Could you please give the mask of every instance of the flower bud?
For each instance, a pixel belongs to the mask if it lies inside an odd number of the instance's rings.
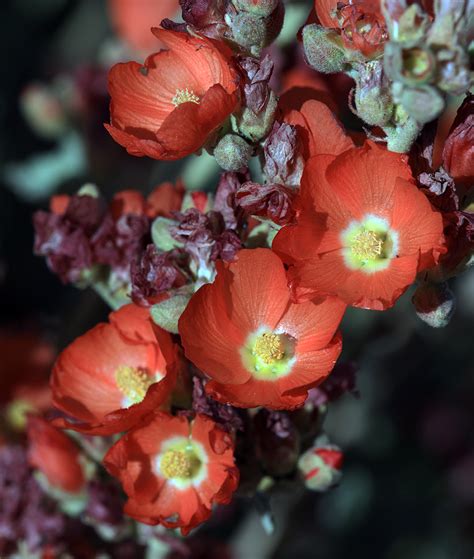
[[[276,9],[280,2],[280,0],[233,0],[233,3],[238,11],[243,11],[257,15],[263,17],[269,16],[272,12]]]
[[[214,151],[214,156],[220,167],[226,171],[238,171],[247,166],[248,162],[252,155],[252,147],[240,136],[233,134],[227,134],[218,143]]]
[[[399,101],[409,115],[413,117],[419,123],[424,124],[433,120],[441,114],[445,106],[445,101],[436,88],[428,85],[422,85],[417,87],[403,88],[399,96]]]
[[[250,50],[253,48],[258,49],[263,48],[265,44],[266,26],[264,19],[253,16],[244,12],[240,12],[234,17],[230,26],[232,30],[234,40],[240,45]]]
[[[327,490],[338,483],[342,475],[341,470],[343,459],[343,454],[339,447],[329,444],[326,436],[322,436],[315,440],[313,447],[300,456],[298,463],[298,468],[300,473],[304,480],[305,486],[310,490],[322,492]]]
[[[356,81],[355,102],[358,116],[368,124],[374,126],[383,126],[389,123],[393,114],[394,106],[392,98],[388,89],[382,66],[380,62],[374,61],[366,64],[361,68]]]
[[[454,313],[456,305],[455,297],[453,293],[449,288],[447,283],[436,284],[434,283],[423,283],[416,290],[412,300],[418,317],[431,327],[438,328],[444,327],[448,325]]]
[[[178,322],[190,299],[190,295],[186,294],[178,294],[156,304],[151,308],[150,313],[155,324],[156,324],[165,330],[174,334],[178,334]]]
[[[316,24],[311,24],[304,27],[302,33],[305,56],[308,63],[312,68],[320,72],[327,73],[334,73],[343,71],[346,65],[346,56],[342,41],[339,35],[333,30],[325,28]]]
[[[260,17],[257,15],[243,11],[231,17],[229,25],[232,31],[234,41],[249,51],[255,56],[259,56],[262,49],[272,43],[280,33],[284,17],[284,9],[282,4],[280,3],[272,14],[268,17]]]
[[[390,151],[398,153],[405,153],[410,151],[411,147],[421,130],[423,125],[418,122],[405,111],[404,107],[400,105],[396,105],[394,111],[393,122],[383,127],[383,130],[386,135],[387,148]]]
[[[257,114],[251,109],[247,107],[243,109],[242,113],[236,119],[238,130],[241,134],[253,142],[257,142],[267,136],[272,129],[278,104],[278,100],[273,91],[271,91],[269,97],[266,107],[261,113]]]
[[[66,130],[68,125],[66,113],[57,92],[51,87],[41,84],[30,84],[22,93],[20,97],[20,107],[27,122],[36,133],[43,138],[48,139],[58,139]]]

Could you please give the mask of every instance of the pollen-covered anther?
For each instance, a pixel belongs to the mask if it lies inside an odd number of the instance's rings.
[[[184,103],[191,102],[196,104],[200,104],[200,98],[192,90],[186,89],[177,89],[175,95],[172,100],[172,104],[176,107]]]
[[[285,350],[280,335],[272,333],[262,333],[257,339],[254,344],[253,353],[265,363],[270,364],[280,360],[285,356]]]
[[[125,365],[122,366],[118,367],[115,374],[117,386],[129,401],[134,404],[141,402],[145,397],[147,390],[154,382],[153,378],[149,376],[145,370]]]
[[[373,231],[365,229],[362,229],[352,240],[350,249],[355,256],[362,259],[373,260],[382,256],[383,250],[384,239],[379,235]]]
[[[168,450],[163,455],[160,462],[160,468],[161,472],[165,478],[170,479],[178,478],[189,479],[195,475],[200,465],[200,461],[194,453],[180,450]]]

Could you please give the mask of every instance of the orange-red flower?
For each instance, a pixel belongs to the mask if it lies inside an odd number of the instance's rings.
[[[61,353],[54,367],[51,382],[54,405],[79,423],[60,418],[54,421],[56,425],[86,433],[105,435],[126,431],[146,415],[166,402],[175,383],[178,365],[177,350],[169,334],[153,325],[146,309],[130,304],[110,314],[110,323],[101,323],[76,340]]]
[[[212,133],[217,130],[235,109],[238,102],[238,83],[237,74],[232,65],[230,50],[223,44],[208,39],[154,27],[153,32],[168,48],[148,57],[143,65],[133,62],[117,64],[111,70],[109,76],[109,90],[111,97],[111,125],[105,125],[112,137],[132,155],[168,160],[179,159],[196,151],[204,145]]]
[[[337,156],[322,155],[311,158],[305,168],[301,187],[300,212],[297,224],[283,228],[274,240],[273,247],[291,267],[288,274],[297,299],[304,300],[317,294],[334,294],[350,305],[381,310],[390,307],[414,280],[417,272],[432,266],[444,250],[442,216],[432,208],[427,198],[413,183],[410,170],[403,156],[389,152],[368,141],[362,148],[353,148]]]
[[[25,400],[29,400],[31,404],[38,404],[38,410],[42,411],[48,408],[48,401],[44,393],[44,386],[48,380],[49,372],[55,357],[55,349],[51,344],[42,339],[33,331],[25,330],[21,332],[16,331],[10,326],[9,330],[5,327],[0,330],[0,353],[2,357],[0,361],[0,406],[4,406],[13,400],[25,396]]]
[[[355,0],[344,2],[337,0],[315,0],[315,10],[321,24],[325,27],[339,29],[345,48],[356,50],[368,57],[375,57],[383,50],[383,46],[388,37],[385,20],[381,11],[380,0]]]
[[[9,427],[16,431],[23,431],[26,427],[28,414],[35,413],[44,413],[52,408],[51,390],[47,379],[41,382],[27,382],[19,384],[14,388],[10,401],[3,412]]]
[[[328,106],[322,102],[317,100],[306,100],[298,110],[289,105],[284,108],[284,121],[296,127],[302,141],[304,158],[308,159],[314,155],[325,154],[337,155],[354,146],[354,144]]]
[[[147,198],[147,208],[146,212],[148,216],[153,219],[159,216],[166,217],[171,217],[172,211],[180,211],[181,209],[185,193],[185,189],[184,185],[181,181],[177,181],[176,184],[169,182],[162,183],[153,190]]]
[[[41,471],[51,485],[69,493],[79,493],[85,485],[85,477],[79,449],[67,435],[57,429],[46,420],[38,416],[28,416],[27,430],[29,442],[28,453],[30,464]]]
[[[339,106],[329,86],[326,76],[315,71],[305,65],[304,67],[298,67],[291,69],[283,74],[282,79],[282,85],[279,102],[279,107],[284,109],[288,107],[295,109],[299,109],[306,100],[314,99],[323,102],[336,114],[339,110]]]
[[[179,327],[186,356],[212,379],[206,385],[206,392],[219,401],[242,407],[265,406],[274,409],[290,409],[303,405],[309,389],[319,384],[331,371],[341,351],[341,336],[336,332],[346,306],[336,298],[331,297],[298,304],[291,303],[285,269],[278,256],[268,249],[240,250],[236,262],[226,265],[218,262],[218,274],[214,283],[203,286],[192,298],[180,320]]]
[[[173,211],[180,211],[185,193],[184,185],[180,180],[176,184],[169,182],[164,182],[153,189],[146,199],[140,191],[132,189],[120,191],[114,195],[110,205],[110,209],[113,219],[117,220],[123,215],[136,215],[140,216],[145,215],[150,218],[153,219],[159,216],[171,217]],[[60,208],[64,201],[58,196],[51,198],[51,206],[56,209]]]
[[[185,417],[174,417],[166,413],[156,412],[153,416],[121,438],[109,451],[103,460],[108,471],[120,480],[129,499],[125,506],[125,513],[138,521],[149,524],[162,524],[169,528],[180,528],[184,535],[209,517],[214,504],[228,503],[238,484],[239,472],[234,463],[233,442],[230,436],[206,416],[199,414],[190,422]]]
[[[112,22],[117,32],[123,40],[127,42],[129,46],[139,51],[146,51],[151,52],[157,48],[157,39],[151,35],[150,30],[151,27],[160,23],[163,19],[172,18],[178,13],[179,7],[179,0],[108,0],[108,6]]]

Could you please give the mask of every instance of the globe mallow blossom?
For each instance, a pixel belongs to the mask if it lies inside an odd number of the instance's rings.
[[[107,435],[126,431],[146,415],[167,402],[175,383],[179,364],[177,349],[168,333],[153,325],[147,309],[131,304],[111,313],[108,323],[99,324],[84,335],[79,337],[60,354],[53,369],[51,384],[54,406],[73,419],[59,417],[54,422],[57,426],[75,430],[86,434]]]
[[[414,281],[417,273],[434,265],[444,251],[443,222],[441,214],[434,209],[425,195],[414,184],[410,169],[403,156],[389,152],[371,142],[366,142],[363,147],[350,149],[338,155],[321,155],[311,158],[305,167],[298,204],[299,212],[297,224],[282,228],[273,242],[273,248],[290,267],[289,272],[290,284],[297,300],[302,301],[318,294],[335,295],[349,305],[377,310],[383,310],[393,305],[396,300]]]
[[[344,3],[338,0],[315,0],[315,11],[322,26],[336,29],[340,32],[341,38],[345,48],[358,51],[367,58],[376,58],[383,50],[384,44],[388,39],[387,26],[382,11],[380,0],[352,0]]]
[[[111,21],[116,32],[120,39],[136,52],[153,52],[157,47],[157,39],[150,34],[150,22],[159,22],[166,18],[172,18],[178,13],[179,7],[179,0],[161,0],[157,2],[146,0],[108,0],[107,3]]]
[[[239,250],[236,262],[228,264],[217,262],[217,276],[214,282],[203,286],[192,297],[179,322],[179,330],[186,356],[211,379],[206,383],[206,392],[218,401],[246,408],[264,406],[273,409],[292,409],[302,405],[306,399],[308,390],[317,385],[330,373],[341,351],[342,345],[341,337],[337,330],[345,309],[345,304],[335,297],[328,297],[297,304],[291,302],[284,265],[270,249]]]
[[[86,480],[86,472],[85,463],[81,456],[79,448],[66,434],[55,427],[41,416],[29,415],[27,422],[28,448],[28,459],[30,464],[41,472],[52,486],[65,492],[73,494],[79,493],[85,488]]]
[[[111,115],[110,125],[105,125],[114,140],[127,149],[131,155],[144,156],[162,160],[172,160],[184,157],[200,149],[236,108],[239,100],[239,80],[231,58],[231,53],[225,44],[180,32],[153,27],[152,32],[167,48],[149,56],[143,65],[136,62],[118,63],[109,72],[109,90],[111,97],[110,111]]]
[[[237,487],[240,475],[234,461],[234,443],[232,437],[207,416],[198,413],[191,421],[183,416],[175,417],[167,413],[156,411],[120,439],[109,451],[104,458],[104,464],[110,474],[119,479],[128,498],[123,512],[141,522],[152,525],[161,524],[169,528],[180,528],[184,536],[209,517],[213,505],[228,503]]]

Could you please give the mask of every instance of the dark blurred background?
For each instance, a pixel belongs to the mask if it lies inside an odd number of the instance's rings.
[[[384,313],[350,310],[342,323],[345,345],[343,359],[357,362],[360,399],[347,395],[331,406],[327,423],[328,434],[347,454],[341,486],[322,496],[310,492],[287,495],[283,490],[273,498],[276,520],[276,533],[266,537],[255,509],[244,506],[241,521],[225,535],[240,559],[334,559],[351,558],[412,559],[457,559],[474,557],[474,374],[473,357],[474,273],[467,273],[453,282],[459,308],[449,326],[437,331],[416,318],[408,292],[393,309]],[[8,362],[11,336],[34,335],[53,343],[57,351],[107,315],[108,309],[95,293],[65,286],[48,270],[43,259],[33,256],[32,212],[47,205],[50,194],[75,192],[85,181],[97,184],[106,197],[123,188],[138,188],[146,192],[165,179],[172,180],[187,173],[189,163],[159,163],[129,156],[109,138],[101,124],[107,120],[106,69],[113,61],[125,55],[113,29],[105,0],[10,0],[0,3],[1,77],[0,118],[0,316],[1,359]],[[42,130],[44,111],[38,97],[27,98],[24,93],[35,83],[54,90],[53,98],[62,102],[56,130]],[[203,189],[212,183],[213,169],[206,165],[197,173]]]

